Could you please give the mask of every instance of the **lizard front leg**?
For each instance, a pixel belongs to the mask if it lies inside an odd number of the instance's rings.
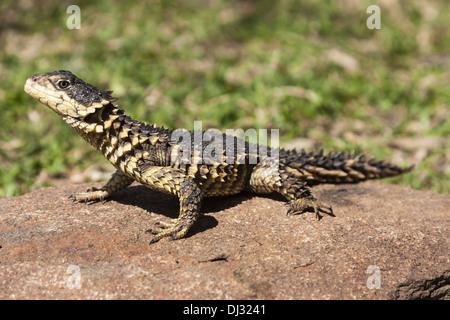
[[[74,202],[78,200],[86,202],[92,200],[98,199],[102,201],[114,192],[121,190],[129,186],[134,180],[121,172],[121,171],[117,170],[111,177],[105,186],[99,189],[94,187],[89,188],[86,192],[82,192],[74,193],[69,196]]]
[[[155,235],[150,242],[150,244],[154,243],[164,237],[170,237],[171,240],[182,238],[188,231],[198,217],[202,199],[202,194],[198,186],[194,180],[180,170],[170,167],[152,166],[147,169],[139,181],[149,188],[176,195],[179,199],[180,207],[179,215],[177,219],[173,219],[169,222],[160,222],[153,228],[147,231]]]

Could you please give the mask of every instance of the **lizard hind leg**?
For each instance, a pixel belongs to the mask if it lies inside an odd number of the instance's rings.
[[[286,171],[281,168],[266,166],[260,164],[253,169],[247,188],[250,192],[257,193],[263,193],[276,192],[282,194],[289,202],[286,204],[290,206],[287,212],[288,215],[294,215],[303,213],[311,209],[315,212],[317,218],[320,219],[322,217],[319,213],[325,213],[329,215],[334,216],[332,208],[330,205],[317,199],[312,195],[310,187],[303,181],[292,173]]]

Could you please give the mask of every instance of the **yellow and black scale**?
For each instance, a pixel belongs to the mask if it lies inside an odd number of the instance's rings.
[[[188,161],[180,161],[182,155],[185,151],[181,146],[180,141],[172,138],[174,131],[133,120],[114,104],[118,99],[111,96],[112,91],[102,91],[78,78],[69,71],[61,70],[48,73],[32,75],[26,82],[25,90],[30,96],[51,108],[77,133],[105,156],[117,170],[103,188],[98,189],[94,188],[70,195],[73,201],[103,200],[114,192],[125,188],[135,181],[155,190],[176,195],[179,199],[180,209],[179,217],[168,222],[160,222],[150,231],[155,235],[149,243],[153,243],[164,237],[178,239],[184,236],[199,216],[203,197],[230,195],[245,191],[259,194],[277,192],[283,195],[289,202],[288,214],[297,214],[311,208],[319,218],[319,211],[333,215],[331,206],[315,198],[311,193],[310,186],[320,183],[349,183],[394,176],[410,171],[412,167],[404,168],[372,159],[367,161],[363,155],[355,156],[351,154],[327,154],[290,150],[266,148],[264,153],[259,152],[262,147],[234,137],[223,135],[222,157],[205,158],[204,149],[210,141],[202,139],[202,146],[195,145],[194,132],[189,132],[191,140],[191,148]],[[232,139],[234,147],[232,152],[224,144]],[[277,161],[271,156],[278,153]]]

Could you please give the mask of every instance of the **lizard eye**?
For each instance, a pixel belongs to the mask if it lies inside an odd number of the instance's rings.
[[[70,82],[66,80],[60,80],[56,83],[57,85],[60,89],[66,89],[68,86],[69,88]]]

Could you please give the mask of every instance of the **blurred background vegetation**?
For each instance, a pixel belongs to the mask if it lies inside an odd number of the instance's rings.
[[[104,90],[113,90],[120,106],[137,119],[169,127],[193,129],[193,120],[203,120],[203,128],[280,129],[281,144],[287,147],[364,152],[370,156],[390,160],[399,165],[416,164],[415,172],[389,181],[444,193],[449,193],[450,169],[450,6],[448,0],[384,1],[333,0],[260,0],[118,1],[2,0],[0,7],[0,197],[16,196],[44,186],[107,179],[114,170],[103,157],[79,137],[54,113],[25,94],[22,86],[31,74],[62,69],[70,70],[86,81]],[[374,4],[381,8],[381,30],[370,30],[366,27],[367,7]],[[81,29],[67,29],[66,22],[71,14],[66,12],[68,6],[74,4],[81,8]]]

